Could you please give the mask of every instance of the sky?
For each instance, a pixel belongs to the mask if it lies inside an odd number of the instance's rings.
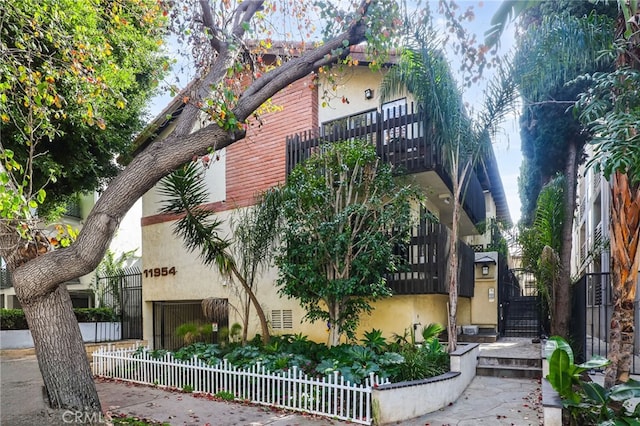
[[[493,146],[499,169],[512,220],[515,225],[519,221],[521,204],[518,192],[518,178],[522,157],[520,145],[520,135],[517,114],[511,114],[501,123],[500,130],[493,140]],[[492,16],[502,2],[501,0],[488,0],[483,1],[457,1],[463,10],[472,5],[475,13],[475,19],[468,24],[468,29],[477,35],[478,40],[483,40],[485,31],[489,29]],[[484,87],[491,76],[490,71],[484,74],[484,81],[479,82],[476,86],[465,90],[463,98],[477,109],[481,109],[482,104]],[[505,32],[501,37],[499,54],[504,54],[513,48],[515,41],[514,31],[515,27],[513,23],[507,27]],[[520,112],[519,107],[516,112]]]
[[[520,137],[517,117],[513,114],[500,125],[501,131],[494,137],[494,149],[513,224],[517,223],[520,217],[520,202],[517,183],[522,157],[520,147]],[[484,40],[484,33],[490,26],[491,18],[503,0],[457,0],[462,10],[470,6],[474,6],[475,18],[472,22],[466,24],[469,30],[477,35],[478,40]],[[465,100],[477,110],[481,109],[483,98],[484,87],[491,76],[490,72],[485,72],[485,79],[474,86],[464,90],[463,96]],[[503,54],[511,49],[514,43],[514,25],[510,24],[501,38],[499,53]],[[172,98],[167,92],[152,100],[150,111],[151,117],[155,117],[169,102]],[[188,75],[193,75],[193,69],[189,67],[188,63],[183,57],[173,69],[182,69],[180,81],[180,87],[186,85],[189,79]],[[167,44],[170,54],[173,48],[173,55],[178,47],[176,42],[170,40]],[[432,10],[437,10],[437,0],[428,0],[432,5]],[[450,57],[453,71],[457,70],[454,57]],[[436,25],[441,25],[444,29],[444,23],[436,21]]]

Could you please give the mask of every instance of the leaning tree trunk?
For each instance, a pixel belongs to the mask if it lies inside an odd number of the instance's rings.
[[[610,269],[611,287],[614,304],[610,328],[610,344],[608,358],[611,362],[606,371],[605,378],[605,387],[609,388],[617,383],[628,381],[631,367],[631,360],[634,344],[634,306],[640,259],[639,241],[640,237],[640,183],[630,183],[627,175],[616,171],[611,177],[610,234],[610,244],[611,256]]]
[[[20,283],[15,283],[16,293],[21,304],[32,335],[39,366],[43,379],[50,407],[55,410],[69,410],[86,413],[85,419],[96,418],[92,414],[101,412],[101,407],[78,323],[73,310],[71,299],[65,285],[58,286],[55,291],[31,300],[21,297]]]
[[[251,288],[248,284],[246,280],[238,270],[236,266],[232,262],[231,267],[231,271],[241,284],[247,295],[254,306],[260,322],[262,334],[262,340],[264,344],[268,343],[270,339],[270,335],[267,321],[266,316],[259,301]]]
[[[564,208],[561,240],[559,270],[558,280],[554,280],[553,285],[556,286],[554,290],[554,298],[553,302],[554,306],[551,324],[551,334],[561,336],[567,340],[569,337],[569,326],[571,319],[571,278],[570,273],[571,261],[573,222],[574,213],[576,205],[576,195],[578,151],[575,141],[569,141],[565,165],[565,179],[564,198],[563,208]]]

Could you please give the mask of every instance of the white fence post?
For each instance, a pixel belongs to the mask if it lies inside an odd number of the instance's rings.
[[[190,386],[193,391],[214,394],[224,391],[232,393],[237,399],[247,400],[253,403],[318,414],[368,425],[372,423],[371,410],[371,395],[373,385],[389,382],[371,374],[362,385],[351,384],[336,372],[332,375],[319,378],[310,377],[295,366],[285,372],[271,374],[262,364],[258,363],[244,370],[240,370],[224,359],[216,365],[208,365],[196,356],[186,361],[177,360],[168,352],[159,358],[154,358],[148,349],[136,353],[137,346],[127,349],[110,350],[102,347],[93,353],[93,373],[97,376],[109,377],[142,384],[181,389]]]

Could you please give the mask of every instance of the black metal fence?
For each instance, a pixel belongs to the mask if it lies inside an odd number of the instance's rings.
[[[141,339],[143,326],[142,319],[142,279],[140,270],[136,268],[124,268],[117,273],[107,276],[99,276],[95,290],[96,304],[97,307],[108,307],[113,309],[119,320],[121,325],[121,339]]]
[[[0,271],[0,289],[4,289],[9,288],[13,286],[13,284],[11,280],[11,275],[7,269],[5,268],[1,268]]]
[[[211,311],[214,316],[212,325],[204,314],[201,300],[179,301],[161,301],[153,303],[153,348],[158,349],[176,350],[194,341],[219,342],[219,333],[224,329],[228,329],[228,303],[226,299],[216,299],[220,302]],[[192,326],[194,331],[191,336],[180,335],[178,328],[187,324]],[[201,332],[198,330],[204,330],[213,325],[209,332]]]
[[[423,124],[429,112],[413,103],[391,108],[381,112],[375,109],[340,118],[325,124],[320,128],[287,137],[286,162],[287,175],[291,172],[295,166],[321,150],[323,144],[355,139],[367,140],[376,146],[378,156],[384,161],[393,165],[397,173],[416,173],[428,171],[435,171],[445,184],[452,190],[452,180],[446,169],[443,151],[435,142],[438,136],[430,129],[425,129]],[[483,189],[476,173],[472,170],[466,180],[468,183],[462,207],[475,225],[485,220],[486,214]]]
[[[573,339],[572,344],[576,353],[576,357],[579,361],[583,362],[595,355],[607,356],[609,349],[609,337],[611,317],[613,312],[613,305],[611,295],[610,275],[606,273],[589,273],[580,278],[573,288],[572,335]],[[640,374],[640,330],[638,326],[640,319],[640,302],[636,299],[634,306],[635,335],[631,370],[631,374]]]

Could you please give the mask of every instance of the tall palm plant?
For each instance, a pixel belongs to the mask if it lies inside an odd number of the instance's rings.
[[[583,122],[588,126],[594,135],[593,141],[595,154],[592,163],[610,180],[610,221],[609,226],[610,248],[610,267],[613,307],[609,340],[610,344],[608,356],[612,363],[606,369],[605,386],[609,388],[617,383],[629,381],[635,335],[634,312],[638,309],[636,299],[640,258],[640,6],[637,1],[620,0],[620,14],[616,23],[616,68],[615,72],[592,75],[595,85],[591,92],[583,94],[578,104]]]
[[[205,265],[215,265],[222,275],[230,278],[234,278],[239,282],[255,309],[261,325],[262,339],[266,344],[269,340],[269,330],[266,316],[252,287],[243,273],[239,269],[237,263],[231,253],[232,240],[221,237],[219,231],[222,223],[211,211],[202,206],[208,201],[209,192],[201,175],[202,171],[195,162],[191,162],[169,175],[161,181],[159,190],[164,199],[161,209],[161,213],[179,215],[180,219],[175,222],[173,228],[174,233],[182,238],[186,248],[190,251],[198,251]]]
[[[496,77],[488,86],[485,108],[476,120],[472,120],[465,111],[462,100],[462,94],[445,57],[442,46],[428,19],[412,27],[412,32],[406,39],[406,47],[402,50],[399,62],[385,75],[380,88],[380,98],[382,103],[407,92],[411,93],[424,112],[424,129],[426,136],[440,150],[452,182],[452,201],[453,209],[448,258],[448,280],[449,302],[448,320],[449,350],[455,350],[457,343],[457,306],[459,282],[459,262],[457,245],[461,212],[470,176],[476,164],[482,161],[491,148],[490,136],[502,119],[515,98],[515,90],[507,66],[498,70]]]
[[[532,272],[536,278],[538,292],[542,297],[544,310],[550,315],[552,324],[557,316],[557,309],[555,303],[559,285],[560,254],[562,243],[562,231],[565,221],[563,205],[566,188],[566,178],[562,175],[558,175],[542,189],[538,197],[533,225],[526,228],[521,225],[517,241],[522,249],[522,266],[527,270]]]

